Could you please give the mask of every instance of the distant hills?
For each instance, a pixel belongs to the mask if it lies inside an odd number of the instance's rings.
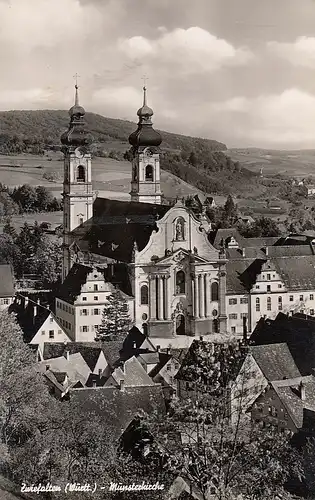
[[[226,155],[227,146],[215,140],[192,137],[160,131],[163,139],[161,165],[163,169],[168,171],[195,187],[207,193],[216,194],[245,194],[251,184],[257,186],[257,174],[243,167],[239,161],[234,161]],[[12,111],[0,112],[0,153],[6,155],[23,153],[44,154],[45,150],[52,149],[60,144],[60,136],[69,125],[69,114],[65,111],[49,110],[23,111]],[[130,133],[135,130],[136,124],[130,121],[108,118],[92,113],[86,113],[86,124],[94,140],[93,151],[96,156],[106,156],[119,160],[123,159],[125,153],[130,147],[128,140]]]
[[[69,116],[67,111],[54,110],[41,110],[31,111],[17,110],[0,112],[0,147],[3,151],[4,144],[14,137],[17,143],[20,138],[22,146],[23,138],[27,140],[32,139],[42,142],[45,146],[52,145],[56,145],[60,143],[60,136],[64,130],[68,127],[69,121]],[[136,123],[124,120],[109,118],[93,113],[86,113],[86,123],[89,130],[93,137],[94,141],[102,143],[110,143],[114,141],[127,143],[129,134],[136,129]],[[161,131],[163,139],[163,147],[170,149],[180,150],[185,148],[190,149],[202,147],[214,151],[219,151],[227,149],[226,145],[217,141],[192,137]]]

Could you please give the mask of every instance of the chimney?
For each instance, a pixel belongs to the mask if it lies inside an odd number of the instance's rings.
[[[119,389],[122,391],[124,391],[125,386],[125,382],[124,380],[120,380],[119,383]]]
[[[66,373],[64,381],[64,386],[67,386],[69,382],[69,378],[67,373]]]
[[[99,378],[100,377],[102,376],[102,371],[104,370],[100,369],[98,371]]]
[[[40,305],[40,298],[37,299],[37,304]]]
[[[28,303],[29,301],[28,297],[25,297],[24,303],[25,309],[28,307]]]
[[[37,306],[38,305],[34,304],[33,311],[33,316],[34,320],[37,314]]]
[[[246,249],[244,248],[242,248],[242,257],[246,257]]]
[[[170,353],[170,349],[169,346],[166,350],[166,354],[169,354]]]
[[[156,345],[156,351],[159,352],[160,350],[160,345]]]
[[[299,385],[300,395],[301,401],[305,401],[306,393],[305,386],[302,380]]]
[[[200,341],[203,341],[203,336],[200,336]]]
[[[70,359],[70,354],[69,350],[66,350],[65,353],[66,360],[69,361]]]
[[[269,254],[269,249],[267,245],[264,250],[265,250],[265,253],[267,257]]]

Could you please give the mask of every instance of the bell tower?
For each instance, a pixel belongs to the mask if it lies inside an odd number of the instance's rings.
[[[63,209],[63,253],[62,280],[63,282],[72,266],[70,247],[72,242],[71,239],[71,231],[83,224],[93,216],[93,198],[91,168],[91,155],[89,146],[91,139],[85,128],[85,120],[84,122],[85,110],[79,103],[78,86],[76,83],[75,88],[75,104],[69,109],[70,121],[68,130],[61,135],[62,150],[64,155]]]
[[[139,118],[138,129],[129,136],[129,143],[131,144],[133,157],[132,164],[131,197],[131,201],[142,202],[156,204],[161,204],[162,200],[162,195],[160,181],[160,158],[159,147],[162,141],[161,135],[153,129],[152,121],[153,111],[147,104],[146,88],[144,85],[143,90],[143,106],[138,110],[137,114]]]

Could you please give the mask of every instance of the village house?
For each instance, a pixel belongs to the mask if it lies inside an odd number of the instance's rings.
[[[256,400],[268,387],[271,382],[287,379],[294,379],[302,376],[296,364],[286,343],[275,343],[272,344],[249,346],[247,354],[239,371],[235,379],[230,386],[231,394],[231,418],[232,422],[237,421],[240,410],[244,415]]]
[[[304,418],[305,410],[311,411],[315,416],[315,380],[313,375],[308,376],[274,381],[272,381],[268,386],[264,392],[256,399],[249,410],[253,421],[260,424],[263,428],[270,426],[275,427],[281,432],[287,431],[294,434],[301,430],[305,425]]]
[[[45,305],[41,304],[40,297],[34,300],[25,295],[17,294],[15,301],[10,307],[10,311],[15,313],[19,324],[23,332],[25,342],[33,346],[39,346],[40,349],[46,343],[67,343],[72,341],[53,312]]]

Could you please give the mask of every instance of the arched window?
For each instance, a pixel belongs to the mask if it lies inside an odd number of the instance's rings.
[[[140,291],[140,299],[141,305],[148,305],[148,286],[146,285],[142,285]]]
[[[282,310],[282,298],[280,295],[278,298],[278,310]]]
[[[218,301],[219,299],[219,287],[217,282],[213,282],[211,285],[211,300],[214,301]]]
[[[85,182],[85,168],[81,165],[80,164],[77,168],[77,176],[76,178],[77,182]]]
[[[176,273],[176,294],[184,294],[185,292],[185,275],[184,271],[181,270]]]
[[[183,314],[179,314],[176,319],[176,334],[179,335],[185,335],[185,318]]]
[[[153,166],[151,165],[147,165],[145,169],[145,180],[148,181],[153,181]]]
[[[175,241],[184,241],[185,239],[185,221],[182,217],[178,217],[176,220],[175,225]]]

